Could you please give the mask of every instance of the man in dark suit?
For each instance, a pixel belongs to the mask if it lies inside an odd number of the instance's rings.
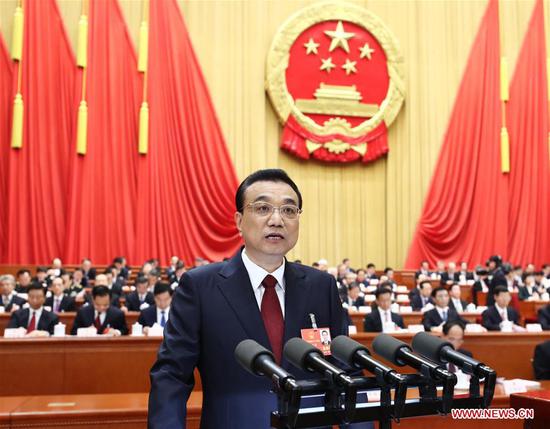
[[[136,279],[135,286],[136,290],[126,295],[126,299],[125,306],[128,311],[141,311],[144,303],[148,305],[143,307],[154,305],[154,297],[152,293],[147,291],[148,285],[147,278],[141,276]]]
[[[10,320],[8,324],[7,328],[25,328],[27,331],[27,336],[47,336],[53,334],[55,325],[59,322],[57,315],[44,309],[46,290],[38,283],[31,283],[27,288],[29,308],[20,309],[12,313]]]
[[[469,271],[467,262],[463,261],[460,265],[460,271],[458,272],[459,282],[467,281],[470,280],[474,280],[474,277],[473,272]]]
[[[449,307],[449,297],[448,290],[441,286],[436,288],[432,292],[432,297],[435,301],[435,308],[425,312],[422,319],[422,323],[426,331],[437,331],[441,332],[441,329],[444,323],[458,320],[466,324],[467,322],[461,319],[457,312]]]
[[[508,306],[511,300],[510,293],[506,287],[502,286],[497,286],[494,290],[494,304],[485,310],[482,314],[482,325],[487,329],[491,331],[497,331],[501,330],[502,322],[507,321],[513,322],[514,326],[519,324],[519,315],[516,310]]]
[[[201,376],[203,395],[201,429],[221,428],[258,429],[270,427],[270,413],[277,409],[277,397],[271,392],[272,384],[268,378],[251,375],[237,363],[234,357],[234,349],[243,339],[252,339],[273,352],[276,360],[283,368],[289,369],[289,363],[282,355],[283,344],[291,338],[300,336],[301,329],[312,327],[310,314],[314,315],[318,329],[329,329],[332,338],[346,333],[343,324],[343,311],[337,291],[335,279],[328,274],[307,266],[286,261],[285,254],[297,244],[302,198],[297,186],[283,170],[258,170],[243,181],[237,191],[235,221],[246,245],[227,261],[202,266],[186,272],[175,292],[157,361],[151,370],[151,390],[149,398],[148,429],[185,427],[186,411],[185,404],[194,385],[193,372],[197,366]],[[316,377],[311,373],[307,374],[293,368],[292,373],[299,379]]]
[[[541,325],[543,330],[550,330],[550,305],[548,305],[538,310],[538,321]]]
[[[465,312],[467,307],[468,303],[467,301],[461,299],[461,287],[457,284],[453,284],[449,289],[449,296],[450,298],[449,303],[449,307],[459,313]]]
[[[453,262],[449,262],[447,266],[447,270],[441,274],[440,281],[441,285],[444,286],[449,286],[459,281],[459,274],[456,270],[456,264]]]
[[[364,297],[361,294],[360,288],[358,283],[353,282],[348,285],[348,292],[347,303],[349,307],[353,307],[358,308],[365,305]]]
[[[32,278],[30,270],[25,268],[26,269],[22,269],[17,272],[17,282],[16,287],[15,289],[17,293],[26,293],[27,291],[28,286],[31,284]]]
[[[459,320],[454,320],[445,323],[442,328],[442,339],[451,343],[454,349],[461,353],[470,357],[473,357],[472,353],[468,350],[461,348],[464,341],[464,333],[465,325]],[[447,368],[450,372],[455,373],[459,370],[455,365],[451,363],[447,363]]]
[[[83,287],[93,286],[92,285],[95,280],[97,273],[96,269],[92,267],[92,261],[88,258],[84,258],[81,264],[81,268],[83,272],[83,276],[82,283]]]
[[[393,331],[395,327],[404,328],[404,323],[402,317],[398,314],[390,311],[391,303],[391,297],[392,293],[391,284],[383,284],[375,291],[376,301],[376,306],[374,306],[372,312],[366,315],[364,322],[364,332],[384,332]],[[387,323],[392,321],[393,325]]]
[[[415,279],[417,279],[422,275],[428,278],[431,276],[431,272],[429,270],[429,263],[427,260],[423,260],[421,263],[421,265],[418,271],[415,272]]]
[[[168,283],[159,282],[155,285],[154,292],[154,305],[151,306],[141,311],[138,321],[143,327],[144,334],[148,334],[148,329],[156,323],[163,328],[164,328],[169,318],[170,307],[172,299],[173,290]]]
[[[16,283],[14,276],[10,274],[5,274],[7,275],[0,276],[0,290],[2,294],[0,304],[4,307],[4,311],[7,313],[20,309],[26,302],[26,300],[18,296],[15,291]]]
[[[77,312],[71,333],[72,335],[76,335],[79,328],[95,326],[98,334],[114,336],[126,335],[128,332],[124,314],[120,309],[110,305],[111,300],[110,289],[106,286],[95,286],[92,290],[92,304],[85,305]]]
[[[535,380],[550,380],[550,341],[546,341],[537,345],[535,348],[533,360],[533,367],[535,375]]]
[[[72,312],[76,311],[76,305],[74,299],[64,293],[64,289],[65,289],[63,281],[60,277],[53,278],[50,286],[51,296],[47,298],[44,305],[51,308],[51,311],[55,313],[66,312]]]
[[[489,287],[490,283],[488,278],[489,274],[488,270],[484,269],[485,268],[481,268],[476,270],[477,279],[474,283],[472,289],[473,299],[473,303],[477,306],[481,300],[479,296],[489,292]]]
[[[431,296],[432,288],[430,280],[425,280],[421,281],[418,287],[418,292],[416,293],[411,292],[409,295],[411,305],[414,311],[420,311],[428,304],[435,304]]]

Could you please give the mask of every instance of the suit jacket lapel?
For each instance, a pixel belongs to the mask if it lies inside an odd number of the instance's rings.
[[[270,350],[271,348],[256,299],[253,292],[248,273],[241,259],[241,249],[237,252],[235,256],[227,262],[219,272],[220,280],[217,286],[225,298],[241,324],[248,337],[256,341]]]
[[[380,312],[378,308],[375,308],[372,310],[374,314],[373,313],[374,320],[375,320],[377,324],[376,328],[380,330],[378,331],[382,332],[383,328],[383,325]]]
[[[285,269],[285,328],[283,340],[285,344],[291,337],[300,336],[300,329],[305,327],[302,324],[305,312],[305,307],[310,289],[310,285],[306,280],[305,272],[301,269],[298,264],[294,264],[287,261]],[[284,357],[282,362],[285,362]]]

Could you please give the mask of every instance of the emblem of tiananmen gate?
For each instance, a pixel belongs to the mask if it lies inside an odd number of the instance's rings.
[[[404,83],[403,60],[397,41],[380,19],[364,8],[339,2],[314,4],[301,10],[286,21],[275,35],[267,59],[266,89],[278,116],[284,127],[281,148],[303,159],[313,158],[329,162],[350,162],[360,159],[365,163],[381,157],[388,152],[387,129],[397,116],[403,102],[405,93]]]

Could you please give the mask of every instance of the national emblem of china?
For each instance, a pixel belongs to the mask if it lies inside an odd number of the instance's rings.
[[[313,158],[329,162],[350,162],[358,160],[369,162],[382,156],[388,152],[387,130],[396,117],[402,105],[405,96],[403,65],[403,59],[396,39],[380,19],[364,8],[339,2],[314,4],[301,10],[286,21],[278,31],[272,43],[267,60],[266,89],[278,116],[284,127],[281,148],[303,159]]]

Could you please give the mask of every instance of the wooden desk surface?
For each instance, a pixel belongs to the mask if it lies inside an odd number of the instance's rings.
[[[421,312],[413,312],[409,313],[400,313],[401,317],[402,316],[405,327],[407,327],[412,324],[421,324],[423,313]],[[367,313],[360,313],[352,312],[350,316],[354,325],[357,329],[357,332],[364,332],[364,319]],[[481,317],[481,316],[475,313],[460,313],[461,317],[471,323],[475,323],[478,316]]]

